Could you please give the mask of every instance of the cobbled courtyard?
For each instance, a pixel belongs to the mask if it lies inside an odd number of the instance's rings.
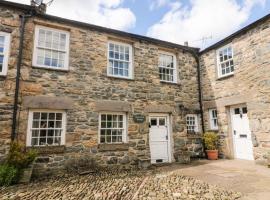
[[[169,170],[164,171],[160,170],[136,171],[106,171],[82,176],[76,175],[66,175],[59,177],[50,178],[33,182],[27,185],[19,185],[0,189],[0,195],[1,199],[17,199],[21,200],[23,199],[38,200],[61,199],[65,200],[70,199],[91,199],[96,200],[115,199],[125,199],[129,200],[136,199],[173,199],[204,200],[208,199],[215,200],[230,200],[239,199],[242,195],[239,193],[225,190],[216,186],[210,185],[199,180],[189,177],[181,175],[181,170],[167,171]]]

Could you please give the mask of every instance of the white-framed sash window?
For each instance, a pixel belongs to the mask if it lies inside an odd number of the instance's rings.
[[[133,77],[133,66],[132,59],[133,61],[132,45],[113,41],[109,41],[108,44],[108,62],[107,75],[115,77],[122,78],[132,79]]]
[[[0,32],[0,76],[5,76],[7,75],[8,65],[9,56],[10,40],[10,33]]]
[[[66,31],[51,28],[42,26],[36,26],[35,31],[34,53],[33,54],[33,66],[44,68],[63,70],[68,70],[69,62],[69,43],[70,33]]]
[[[159,55],[159,73],[160,81],[163,82],[177,83],[177,73],[176,60],[176,56],[173,54],[165,52],[160,52]]]
[[[104,112],[99,114],[99,143],[103,144],[119,143],[123,143],[127,142],[127,117],[125,113],[108,113]]]
[[[30,110],[29,112],[28,123],[27,142],[27,146],[47,146],[64,145],[65,143],[66,121],[66,113],[65,111],[53,110]]]
[[[196,114],[190,114],[186,115],[186,123],[187,133],[190,134],[194,134],[199,132],[198,117],[198,115]]]
[[[209,109],[209,121],[210,129],[213,130],[218,130],[218,123],[217,110],[215,109]]]
[[[230,75],[234,73],[234,66],[233,53],[233,49],[231,45],[227,45],[217,50],[217,60],[218,76],[219,78],[224,77]]]

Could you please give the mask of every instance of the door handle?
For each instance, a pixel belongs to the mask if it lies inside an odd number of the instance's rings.
[[[166,135],[166,140],[168,140],[168,135]]]
[[[236,135],[236,130],[234,130],[234,135]]]

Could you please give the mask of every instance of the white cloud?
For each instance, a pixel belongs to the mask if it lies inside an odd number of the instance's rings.
[[[152,11],[153,10],[169,4],[170,2],[170,0],[149,0],[151,1],[150,6],[150,10]]]
[[[123,0],[54,0],[54,2],[48,7],[47,12],[49,14],[66,18],[85,22],[107,27],[116,29],[121,30],[127,30],[134,27],[136,22],[136,18],[132,11],[128,8],[122,7]],[[30,0],[9,0],[20,3],[29,4]],[[44,0],[44,2],[49,2],[49,0]]]
[[[187,41],[191,44],[189,45],[204,47],[211,44],[235,31],[241,27],[241,25],[247,21],[251,13],[252,8],[256,5],[265,5],[265,0],[243,0],[243,4],[239,4],[236,0],[190,0],[191,5],[189,8],[184,6],[179,1],[177,2],[171,3],[171,8],[163,17],[160,21],[153,25],[148,30],[147,35],[153,37],[181,44]],[[212,35],[214,37],[204,45],[199,40],[203,37],[208,37]]]

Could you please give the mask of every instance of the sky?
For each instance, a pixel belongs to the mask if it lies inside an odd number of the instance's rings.
[[[179,44],[183,44],[187,41],[190,46],[198,47],[202,49],[218,41],[249,24],[270,13],[270,0],[54,0],[52,4],[47,9],[47,14],[53,15],[75,20],[133,33],[155,38]],[[8,0],[11,1],[25,4],[29,4],[30,0]],[[51,0],[43,0],[45,3]]]

